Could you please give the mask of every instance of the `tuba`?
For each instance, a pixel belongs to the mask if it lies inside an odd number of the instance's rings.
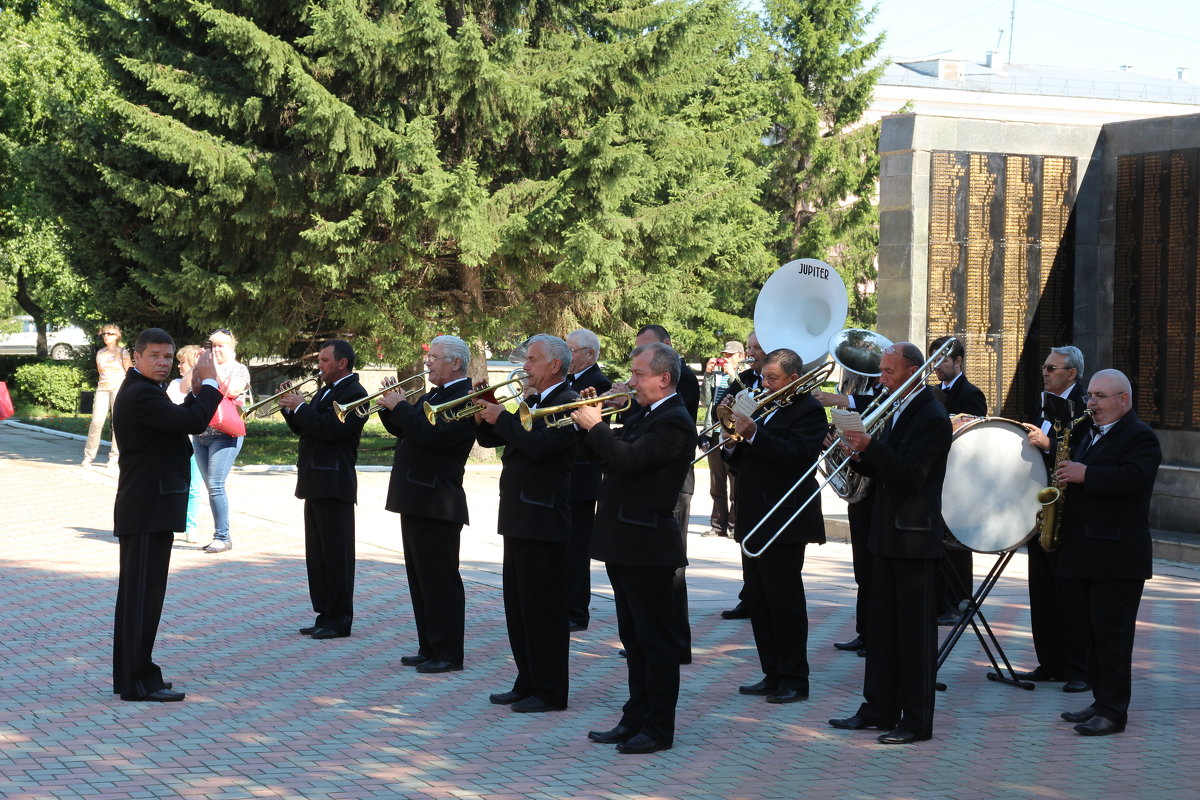
[[[1065,484],[1055,478],[1051,478],[1051,484],[1037,493],[1037,499],[1041,507],[1037,512],[1036,525],[1039,532],[1039,543],[1046,552],[1054,552],[1061,543],[1061,523],[1063,508],[1065,501]],[[1092,416],[1094,410],[1086,409],[1084,414],[1068,423],[1064,431],[1060,422],[1055,424],[1055,430],[1060,436],[1053,461],[1054,465],[1070,459],[1072,434],[1076,426]]]

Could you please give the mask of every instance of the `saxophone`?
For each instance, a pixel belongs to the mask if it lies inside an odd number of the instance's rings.
[[[1065,483],[1055,478],[1051,478],[1051,484],[1037,493],[1037,500],[1041,506],[1038,512],[1035,525],[1039,533],[1039,542],[1043,549],[1051,553],[1061,545],[1061,521],[1065,496]],[[1056,434],[1061,434],[1053,460],[1054,466],[1070,459],[1072,431],[1082,422],[1092,416],[1092,409],[1087,409],[1084,414],[1070,422],[1064,430],[1061,423],[1056,423],[1054,427]]]

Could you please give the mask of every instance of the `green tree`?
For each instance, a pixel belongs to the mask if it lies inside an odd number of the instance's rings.
[[[878,124],[861,124],[885,64],[875,63],[884,37],[863,41],[876,9],[865,12],[860,0],[766,0],[766,26],[777,45],[778,67],[787,77],[771,129],[772,156],[769,204],[780,220],[775,249],[782,262],[801,257],[821,258],[839,270],[850,293],[850,319],[853,324],[871,326],[875,318],[874,293],[857,291],[859,286],[873,286],[876,277],[875,258],[878,247],[878,212],[875,201],[878,172]]]
[[[61,122],[95,104],[103,76],[96,61],[80,50],[77,35],[49,3],[16,9],[0,7],[0,296],[0,307],[13,301],[34,318],[39,331],[38,354],[46,356],[46,325],[73,322],[87,324],[97,316],[84,280],[72,267],[60,220],[47,204],[39,180],[30,165],[40,151],[55,148],[62,135]]]
[[[656,321],[675,327],[682,348],[709,347],[718,335],[686,333],[693,326],[729,328],[774,262],[765,245],[772,224],[757,195],[765,174],[759,164],[770,96],[761,37],[733,0],[521,3],[478,1],[161,2],[76,3],[119,89],[107,119],[77,125],[63,159],[43,163],[76,239],[101,257],[76,266],[139,295],[142,309],[177,317],[196,331],[226,325],[244,332],[247,352],[311,347],[312,342],[338,333],[373,343],[366,354],[407,361],[428,335],[451,331],[479,343],[513,341],[535,331],[591,327],[619,348],[629,343],[639,322]]]

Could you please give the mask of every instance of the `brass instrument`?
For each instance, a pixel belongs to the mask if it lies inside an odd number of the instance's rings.
[[[817,488],[757,551],[750,551],[749,546],[750,539],[799,487],[813,475],[840,445],[840,437],[819,456],[817,460],[793,485],[747,534],[742,540],[741,547],[746,556],[752,558],[760,557],[771,545],[837,475],[848,469],[852,456],[847,454],[827,475]],[[951,337],[936,351],[893,393],[884,392],[872,406],[869,412],[862,416],[862,423],[868,435],[874,437],[880,433],[907,393],[919,384],[923,384],[933,369],[947,354],[956,340]],[[889,398],[898,398],[894,402]]]
[[[1052,476],[1050,485],[1038,492],[1036,497],[1041,507],[1037,513],[1036,524],[1039,531],[1039,542],[1043,549],[1051,553],[1061,545],[1061,524],[1063,508],[1065,501],[1065,483]],[[1070,422],[1064,430],[1059,422],[1054,425],[1055,432],[1060,435],[1053,462],[1055,466],[1063,461],[1070,461],[1072,433],[1076,426],[1093,415],[1093,409],[1086,409],[1084,414]]]
[[[532,409],[522,399],[518,409],[518,414],[522,427],[527,431],[531,431],[534,420],[545,417],[551,417],[545,421],[548,428],[567,427],[574,424],[569,413],[584,406],[598,404],[614,398],[625,397],[625,402],[619,406],[602,410],[601,418],[613,416],[622,413],[630,408],[637,393],[635,389],[626,392],[622,392],[584,398],[558,405]],[[556,418],[560,414],[564,416]]]
[[[829,339],[828,348],[831,358],[843,369],[843,377],[839,384],[838,393],[847,395],[867,393],[880,377],[880,366],[883,350],[893,344],[889,339],[874,331],[850,328],[836,333]],[[856,471],[837,472],[835,468],[837,461],[844,456],[839,449],[821,461],[820,472],[830,478],[829,486],[848,503],[859,502],[866,494],[871,482],[869,478]],[[859,410],[861,415],[868,414],[879,405],[880,400],[877,396],[866,409]]]
[[[277,402],[281,396],[299,391],[301,387],[310,382],[318,383],[310,390],[303,392],[308,403],[319,388],[320,375],[313,375],[298,381],[284,381],[280,386],[280,390],[275,394],[249,406],[242,408],[240,415],[244,421],[252,416],[261,419],[266,418],[280,411],[282,407]]]
[[[459,398],[435,405],[426,402],[424,406],[425,415],[431,425],[436,425],[439,420],[448,421],[457,421],[472,417],[478,410],[473,401],[478,398],[482,399],[487,395],[492,395],[491,401],[501,405],[521,397],[521,391],[519,387],[508,397],[498,398],[494,396],[495,391],[515,383],[521,384],[528,379],[528,373],[521,369],[513,369],[505,381],[483,387]]]
[[[425,377],[429,374],[429,370],[410,376],[402,380],[387,384],[375,392],[363,398],[343,404],[335,401],[333,405],[335,414],[340,422],[344,422],[346,417],[350,413],[354,413],[361,417],[368,417],[384,408],[377,404],[372,404],[375,399],[408,383],[419,380],[424,384]]]
[[[832,361],[827,361],[810,370],[775,392],[763,392],[756,396],[757,407],[752,415],[752,419],[761,419],[781,408],[791,404],[797,396],[810,393],[825,382],[831,374],[835,365]],[[722,404],[715,413],[719,421],[709,428],[723,427],[727,441],[739,442],[743,437],[735,430],[732,407]],[[719,441],[711,447],[705,450],[691,463],[696,464],[723,444]],[[726,409],[723,414],[721,408]]]

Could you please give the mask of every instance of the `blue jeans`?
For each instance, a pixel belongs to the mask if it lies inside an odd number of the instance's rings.
[[[214,540],[230,541],[228,503],[225,487],[226,479],[242,446],[244,437],[234,437],[209,429],[192,439],[196,462],[208,490],[210,505],[214,521]]]
[[[199,526],[199,519],[198,506],[200,495],[200,487],[203,479],[199,471],[196,457],[194,453],[190,460],[190,478],[184,537],[186,541],[190,541],[191,535],[197,531]]]

